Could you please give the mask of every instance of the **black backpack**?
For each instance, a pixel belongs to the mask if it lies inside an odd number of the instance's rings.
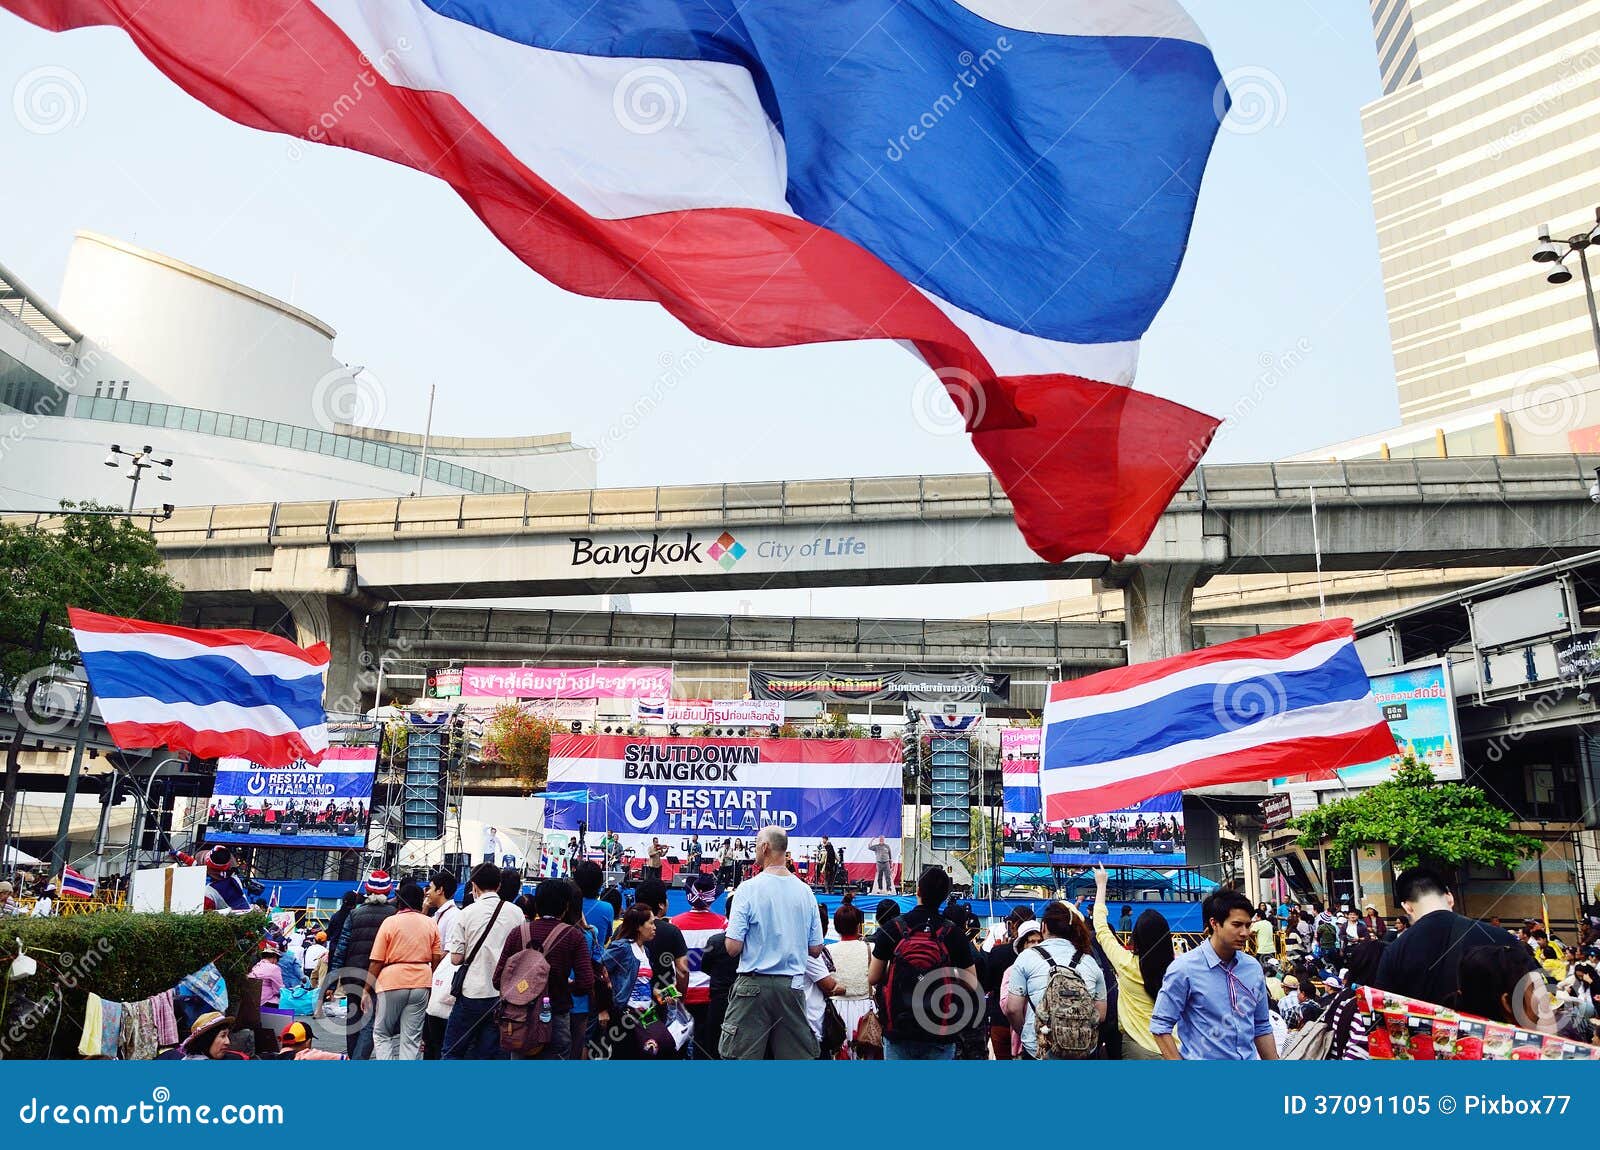
[[[948,939],[953,928],[947,920],[930,917],[918,927],[907,929],[903,918],[894,923],[902,932],[888,962],[884,990],[887,1013],[884,1030],[889,1039],[914,1040],[935,1043],[954,1041],[955,1031],[931,1031],[922,1023],[930,1022],[937,1026],[944,1020],[958,1017],[961,1012],[958,996],[963,989],[952,965]]]

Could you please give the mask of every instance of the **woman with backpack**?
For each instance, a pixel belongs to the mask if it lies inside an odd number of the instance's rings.
[[[1022,1031],[1023,1059],[1088,1058],[1099,1046],[1099,1027],[1107,1014],[1107,988],[1104,974],[1089,952],[1091,944],[1087,925],[1081,914],[1063,902],[1052,902],[1041,915],[1043,941],[1019,955],[1011,971],[1012,996],[1006,1001],[1009,1020]]]
[[[506,938],[491,980],[502,997],[496,1012],[503,1052],[513,1059],[566,1060],[571,1047],[574,995],[588,995],[594,980],[588,941],[581,930],[565,921],[573,900],[573,887],[566,879],[541,880],[526,911],[528,920]]]
[[[1163,915],[1152,909],[1145,909],[1134,924],[1129,945],[1125,948],[1110,927],[1106,906],[1107,870],[1098,865],[1094,872],[1097,892],[1094,915],[1095,934],[1119,987],[1117,1023],[1122,1036],[1121,1055],[1124,1060],[1159,1060],[1163,1056],[1150,1031],[1151,1015],[1167,969],[1175,958],[1170,927]]]

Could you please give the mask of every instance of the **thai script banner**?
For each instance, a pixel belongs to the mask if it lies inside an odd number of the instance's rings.
[[[824,667],[774,669],[751,668],[749,673],[750,693],[754,699],[835,702],[972,701],[1003,703],[1009,701],[1010,675],[974,669],[952,672],[937,672],[903,668],[872,672],[847,671]]]
[[[644,723],[672,723],[702,725],[741,725],[748,726],[781,724],[785,722],[785,710],[782,701],[748,700],[640,700],[635,700],[634,721]]]
[[[476,697],[573,699],[624,698],[662,698],[671,696],[673,672],[667,667],[580,667],[558,668],[518,667],[468,667],[463,670],[461,694],[466,698]]]

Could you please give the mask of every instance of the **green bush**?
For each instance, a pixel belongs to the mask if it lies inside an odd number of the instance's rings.
[[[9,918],[0,923],[0,978],[16,954],[16,938],[39,965],[35,976],[6,985],[9,1002],[0,1032],[0,1059],[75,1058],[89,992],[114,1001],[139,1001],[173,987],[184,977],[214,960],[226,978],[231,1004],[238,1005],[245,976],[254,964],[267,923],[265,915],[172,915],[110,911],[55,918]],[[18,1026],[16,1001],[20,995],[44,1003],[54,988],[65,998],[53,1045],[50,1038],[57,1011],[51,998],[44,1024]]]

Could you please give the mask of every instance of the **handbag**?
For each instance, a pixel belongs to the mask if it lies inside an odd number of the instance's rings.
[[[450,991],[451,997],[457,999],[463,997],[464,982],[468,971],[481,950],[499,915],[506,905],[505,899],[500,899],[488,923],[464,963],[457,968],[451,980]]]
[[[821,1029],[821,1051],[824,1058],[830,1059],[837,1056],[847,1037],[846,1026],[835,1005],[831,999],[826,999],[825,1003]]]
[[[883,1031],[881,1021],[876,1011],[872,1011],[863,1016],[858,1024],[852,1042],[857,1058],[861,1060],[879,1060],[883,1058]]]

